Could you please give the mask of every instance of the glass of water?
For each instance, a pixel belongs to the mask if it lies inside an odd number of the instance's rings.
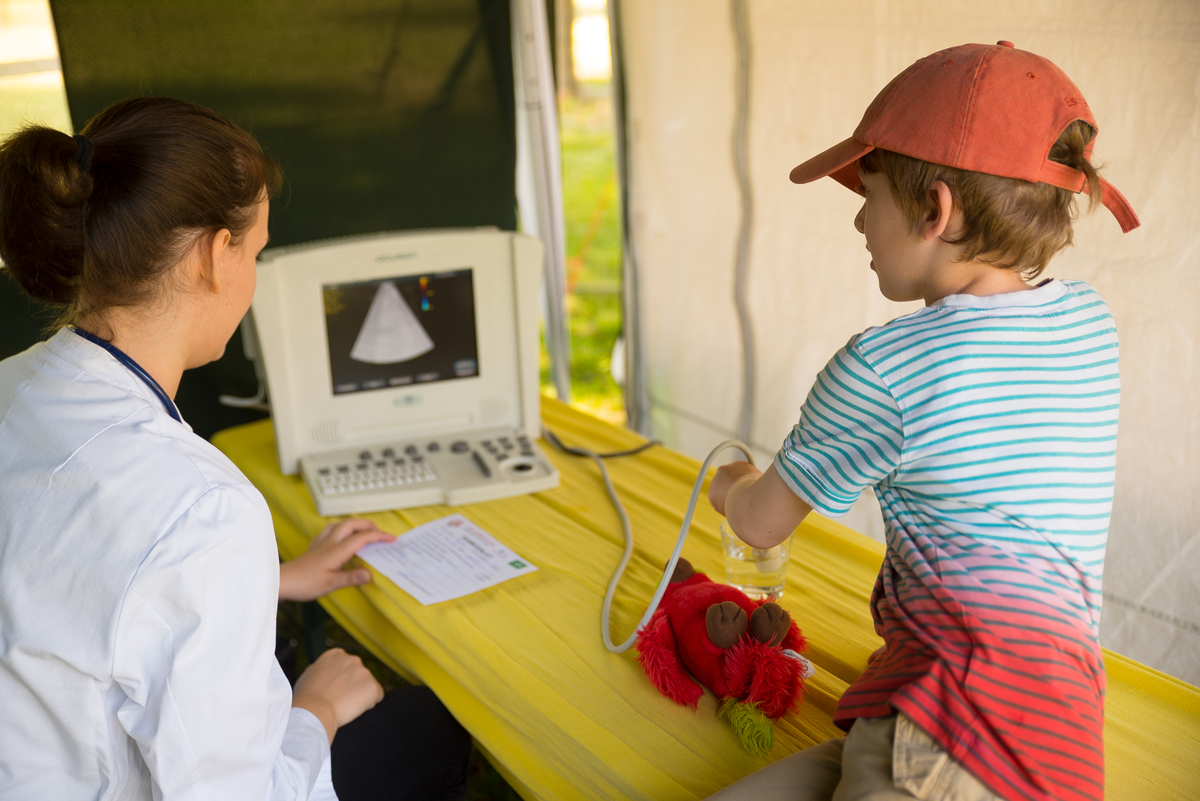
[[[793,534],[775,547],[764,549],[754,548],[740,540],[726,521],[722,521],[720,528],[727,583],[741,590],[753,599],[777,600],[783,593],[790,550]]]

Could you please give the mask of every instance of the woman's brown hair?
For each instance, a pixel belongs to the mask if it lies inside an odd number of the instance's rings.
[[[167,98],[143,97],[116,102],[89,121],[81,133],[87,143],[48,127],[29,126],[0,145],[0,257],[22,289],[37,300],[66,307],[60,321],[65,324],[110,307],[139,305],[153,298],[164,288],[164,278],[199,238],[227,228],[236,246],[252,225],[258,200],[277,194],[282,178],[278,167],[247,132],[217,113],[189,102]],[[75,158],[90,143],[91,155]]]
[[[914,231],[932,210],[930,195],[934,182],[941,179],[949,187],[954,203],[964,211],[964,231],[960,238],[951,242],[965,247],[958,261],[979,261],[1018,272],[1028,280],[1042,273],[1054,255],[1073,242],[1072,224],[1077,212],[1074,193],[1057,187],[941,166],[889,151],[873,150],[861,158],[858,165],[866,173],[883,173],[889,180],[893,196]],[[1049,151],[1049,158],[1084,173],[1089,194],[1089,212],[1100,201],[1101,193],[1098,173],[1086,156],[1086,147],[1097,134],[1092,125],[1077,119],[1065,129]]]

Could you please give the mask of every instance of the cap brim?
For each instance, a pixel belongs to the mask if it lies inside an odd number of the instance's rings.
[[[855,190],[860,183],[857,173],[857,159],[876,148],[853,138],[849,138],[795,167],[790,173],[790,181],[801,184],[810,182],[822,177],[830,176],[851,190]]]

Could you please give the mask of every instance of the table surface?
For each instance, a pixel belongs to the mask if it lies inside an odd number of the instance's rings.
[[[538,571],[457,600],[424,607],[378,573],[372,586],[342,590],[321,600],[324,607],[360,642],[405,677],[431,687],[520,794],[527,799],[699,799],[778,758],[841,733],[830,721],[839,696],[865,667],[868,654],[881,644],[871,625],[868,600],[885,546],[814,513],[796,531],[782,604],[805,633],[817,674],[809,680],[800,707],[774,724],[774,746],[766,759],[752,757],[716,715],[716,700],[706,691],[697,712],[674,704],[649,685],[633,650],[613,656],[601,644],[600,617],[604,591],[624,547],[620,524],[593,463],[541,445],[561,473],[561,487],[547,492],[454,508],[438,506],[362,515],[393,534],[458,511],[539,567]],[[1106,741],[1108,798],[1200,799],[1200,689],[1107,651]],[[650,600],[675,541],[699,463],[660,446],[637,456],[608,460],[609,471],[629,513],[635,535],[635,553],[618,590],[612,612],[613,641],[626,639]],[[271,508],[282,558],[295,558],[324,524],[299,477],[280,474],[269,420],[219,432],[213,440],[262,492]],[[638,436],[544,397],[543,423],[567,442],[600,451],[625,449],[644,441]],[[723,577],[718,515],[702,500],[682,555],[718,581]]]

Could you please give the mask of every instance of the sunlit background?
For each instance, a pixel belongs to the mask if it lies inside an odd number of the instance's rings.
[[[33,122],[51,126],[72,133],[49,6],[46,0],[0,0],[0,137],[5,137],[22,125]]]

